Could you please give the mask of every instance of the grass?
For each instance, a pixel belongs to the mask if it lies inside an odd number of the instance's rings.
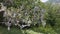
[[[4,27],[0,26],[0,34],[43,34],[39,32],[37,32],[31,29],[27,29],[23,30],[16,28],[12,27],[10,31],[8,31],[6,27]]]
[[[9,32],[6,27],[1,27],[0,25],[0,34],[23,34],[21,30],[17,28],[11,28],[11,30]]]
[[[17,28],[14,27],[13,26],[9,32],[6,27],[4,27],[0,26],[0,34],[59,34],[60,32],[58,32],[59,30],[57,32],[52,28],[47,26],[46,28],[41,27],[43,26],[39,27],[33,27],[29,29],[25,29],[23,30],[19,29],[16,27]]]

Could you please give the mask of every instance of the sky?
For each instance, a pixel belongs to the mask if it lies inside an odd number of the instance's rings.
[[[39,0],[42,2],[47,2],[49,0]]]

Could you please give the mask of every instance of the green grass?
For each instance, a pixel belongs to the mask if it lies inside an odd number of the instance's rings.
[[[53,28],[49,27],[48,26],[44,28],[45,27],[40,26],[42,27],[33,27],[29,29],[26,29],[22,30],[14,27],[13,26],[9,32],[7,29],[7,27],[4,27],[0,26],[0,34],[59,34],[60,32],[57,32],[60,30],[54,30]]]
[[[14,27],[13,26],[9,32],[6,27],[4,27],[0,26],[0,34],[43,34],[39,32],[37,32],[31,29],[28,29],[22,30]]]
[[[7,28],[3,27],[0,26],[0,34],[23,34],[21,30],[17,28],[11,28],[10,32],[9,30],[8,32]]]

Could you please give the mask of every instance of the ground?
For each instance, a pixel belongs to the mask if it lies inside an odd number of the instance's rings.
[[[32,31],[34,30],[28,29],[23,30],[16,28],[14,28],[14,27],[10,29],[12,30],[8,31],[6,27],[4,27],[0,26],[0,34],[41,34],[43,33]]]
[[[33,27],[29,29],[26,29],[22,30],[18,28],[14,27],[13,26],[9,32],[7,29],[7,27],[0,26],[0,34],[59,34],[60,33],[60,29],[56,28],[52,29],[54,28],[48,27],[45,28],[41,27]],[[57,30],[54,30],[55,29]]]

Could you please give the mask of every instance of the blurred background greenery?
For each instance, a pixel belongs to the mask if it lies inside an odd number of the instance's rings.
[[[6,10],[5,11],[9,13],[8,15],[11,17],[13,16],[11,15],[10,14],[16,13],[17,15],[16,14],[15,18],[25,20],[23,21],[28,22],[29,19],[31,22],[31,24],[35,25],[33,24],[38,24],[38,28],[37,26],[36,28],[37,25],[32,27],[33,28],[22,30],[14,27],[13,26],[9,32],[6,27],[4,27],[0,26],[0,34],[60,34],[60,5],[58,1],[54,0],[49,1],[45,2],[41,2],[40,0],[0,0],[0,3],[4,3],[3,4],[6,8]],[[52,1],[53,1],[53,2],[52,3]],[[54,3],[54,1],[55,1],[55,2]]]

